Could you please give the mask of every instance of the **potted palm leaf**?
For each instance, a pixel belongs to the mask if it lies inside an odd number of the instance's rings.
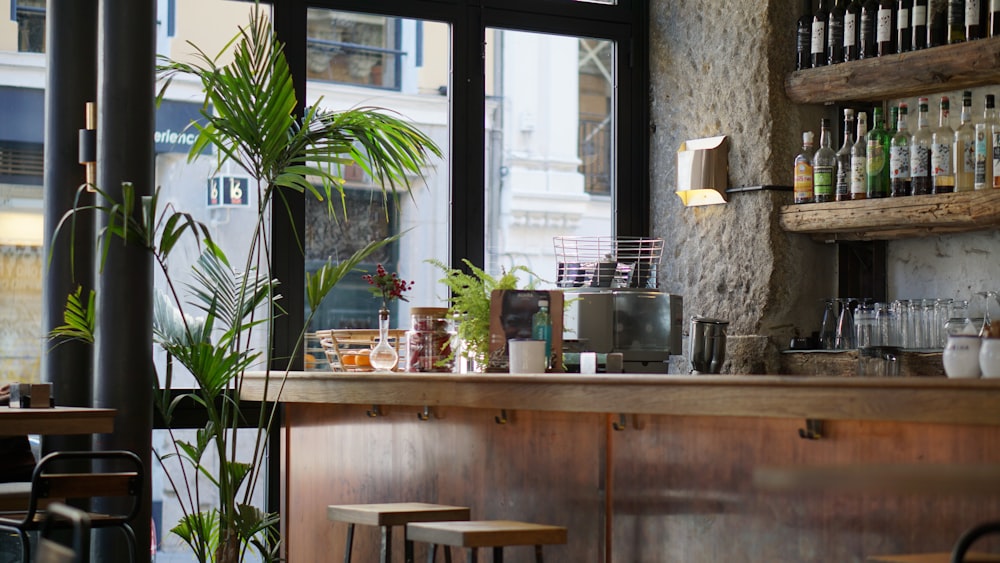
[[[332,216],[339,215],[334,203],[343,199],[342,166],[356,163],[382,187],[384,199],[411,188],[410,179],[419,176],[439,149],[428,137],[402,119],[377,108],[359,108],[338,112],[324,110],[317,104],[296,117],[297,101],[289,67],[270,23],[257,6],[221,55],[212,58],[199,50],[195,64],[166,60],[159,68],[165,88],[178,73],[200,79],[205,93],[202,121],[188,160],[194,160],[209,146],[217,156],[217,171],[225,164],[240,168],[249,176],[258,201],[257,220],[246,256],[235,262],[212,240],[212,229],[189,214],[160,204],[160,193],[138,199],[132,186],[124,185],[122,201],[113,201],[97,187],[105,203],[88,208],[78,207],[65,215],[60,227],[84,210],[108,214],[107,227],[101,234],[104,247],[114,238],[142,241],[166,280],[165,290],[156,295],[154,310],[154,342],[168,353],[167,372],[156,392],[157,408],[169,428],[179,405],[192,402],[205,410],[208,421],[191,440],[172,435],[172,452],[154,452],[159,461],[174,458],[167,478],[182,506],[183,516],[171,531],[189,545],[200,562],[239,563],[251,554],[265,561],[278,560],[277,516],[253,505],[250,493],[262,474],[266,438],[273,424],[274,405],[265,403],[258,413],[248,459],[237,459],[237,428],[246,426],[247,411],[238,394],[248,369],[267,369],[269,385],[282,386],[289,369],[271,374],[266,351],[253,347],[253,332],[264,333],[265,348],[270,349],[272,320],[280,314],[278,284],[271,272],[271,252],[266,239],[268,212],[281,213],[285,194],[293,191],[327,202]],[[339,263],[327,262],[306,279],[307,318],[297,345],[301,354],[309,320],[333,287],[369,255],[397,237],[374,241]],[[53,334],[94,340],[93,295],[69,295],[65,324]],[[200,252],[188,282],[177,283],[167,266],[171,254],[186,237],[193,237]],[[197,382],[191,390],[173,389],[173,369],[182,365]],[[205,485],[215,490],[217,503],[205,509],[200,492]]]

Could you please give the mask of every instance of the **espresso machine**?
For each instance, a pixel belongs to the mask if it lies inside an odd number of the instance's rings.
[[[554,237],[558,265],[557,285],[563,288],[566,302],[564,343],[568,352],[567,363],[571,362],[572,352],[596,352],[600,362],[608,354],[621,354],[623,371],[627,373],[666,373],[669,355],[682,355],[683,301],[681,296],[663,292],[657,288],[657,272],[664,242],[660,239],[629,237]]]

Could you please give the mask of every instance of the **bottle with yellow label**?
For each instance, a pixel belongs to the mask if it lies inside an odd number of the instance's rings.
[[[801,150],[794,160],[794,203],[808,203],[813,202],[814,198],[813,179],[813,165],[812,161],[814,152],[814,146],[813,142],[814,134],[810,131],[806,131],[802,133],[803,145]]]

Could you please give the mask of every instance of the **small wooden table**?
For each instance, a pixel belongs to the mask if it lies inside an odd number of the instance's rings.
[[[36,408],[12,408],[8,406],[0,406],[0,436],[21,435],[96,434],[112,433],[114,425],[114,418],[117,413],[117,409],[99,408],[68,407]]]

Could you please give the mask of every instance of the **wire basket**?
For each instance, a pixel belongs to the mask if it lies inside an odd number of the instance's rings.
[[[660,262],[664,243],[662,239],[638,237],[588,236],[556,236],[553,241],[557,263],[557,286],[565,288],[582,287],[608,287],[657,288],[657,268]]]

